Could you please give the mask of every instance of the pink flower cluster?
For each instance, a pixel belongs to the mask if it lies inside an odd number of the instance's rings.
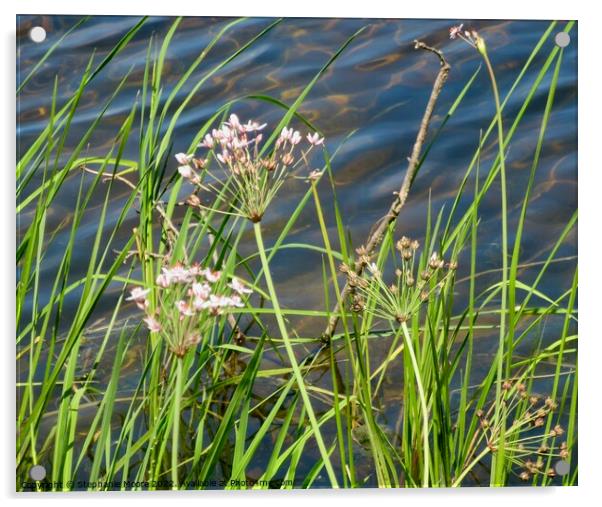
[[[482,40],[476,30],[464,30],[464,25],[463,23],[456,26],[452,26],[449,30],[449,36],[452,40],[457,38],[461,39],[476,49],[478,49],[480,44]]]
[[[199,146],[210,151],[206,158],[196,158],[191,154],[179,153],[175,156],[179,164],[178,171],[186,179],[199,188],[219,193],[216,183],[223,181],[220,177],[213,175],[209,168],[209,155],[212,153],[218,165],[227,176],[232,176],[232,201],[240,201],[240,207],[235,209],[242,215],[254,221],[259,221],[263,215],[267,206],[282,182],[286,172],[302,161],[308,162],[307,155],[311,149],[324,144],[324,139],[316,132],[307,134],[305,139],[309,145],[303,150],[299,146],[304,139],[300,132],[285,126],[276,141],[274,149],[263,157],[259,148],[263,137],[262,131],[268,124],[251,121],[243,124],[236,114],[231,114],[228,121],[224,122],[220,127],[205,135]],[[202,169],[206,177],[202,180],[197,171]]]
[[[172,351],[182,356],[189,347],[197,343],[212,321],[211,317],[219,315],[230,309],[244,307],[242,298],[253,292],[243,282],[233,277],[229,283],[224,283],[222,273],[208,268],[203,269],[197,264],[187,267],[180,263],[170,267],[164,267],[155,280],[159,289],[155,311],[150,310],[151,305],[148,296],[151,290],[138,287],[132,289],[127,300],[135,303],[137,307],[145,312],[144,322],[151,332],[161,333],[167,340]]]

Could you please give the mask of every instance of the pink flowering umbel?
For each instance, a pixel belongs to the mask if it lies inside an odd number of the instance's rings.
[[[151,311],[147,297],[151,290],[137,287],[131,290],[128,300],[134,302],[146,315],[143,320],[150,331],[158,333],[164,338],[172,352],[178,357],[182,357],[192,348],[206,338],[215,322],[215,317],[225,313],[234,308],[244,307],[243,299],[253,292],[237,278],[233,278],[228,282],[221,272],[194,265],[187,267],[179,263],[170,267],[164,267],[156,280],[158,291],[156,311]]]
[[[476,30],[470,29],[471,30],[464,29],[464,23],[456,26],[452,26],[449,30],[449,35],[450,39],[460,39],[479,51],[482,54],[486,52],[485,44],[483,39],[481,38]]]
[[[242,124],[237,115],[233,114],[221,126],[205,136],[199,147],[206,150],[202,157],[195,158],[193,154],[180,153],[175,156],[180,165],[178,169],[180,175],[201,190],[209,191],[218,195],[230,205],[235,213],[249,219],[255,223],[261,220],[268,206],[283,183],[287,175],[301,164],[308,165],[308,154],[313,148],[323,145],[325,139],[317,133],[308,133],[304,138],[300,132],[288,127],[283,128],[272,150],[262,155],[261,143],[263,139],[262,132],[267,125],[251,121]],[[215,161],[218,170],[226,176],[226,180],[211,167],[211,161]],[[198,199],[189,199],[189,202],[201,203]]]

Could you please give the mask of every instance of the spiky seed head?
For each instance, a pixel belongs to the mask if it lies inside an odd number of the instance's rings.
[[[396,248],[400,251],[402,251],[409,248],[411,244],[411,240],[407,237],[406,236],[402,236],[402,237],[396,244]]]

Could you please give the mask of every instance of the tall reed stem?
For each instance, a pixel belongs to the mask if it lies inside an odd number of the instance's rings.
[[[499,93],[494,71],[488,56],[484,40],[479,37],[477,41],[477,49],[482,56],[488,72],[491,83],[495,101],[498,136],[498,143],[500,167],[502,230],[502,274],[501,297],[500,325],[497,364],[495,420],[501,427],[500,445],[497,453],[493,456],[491,480],[490,484],[494,486],[503,484],[504,454],[504,442],[503,437],[505,430],[502,401],[502,393],[504,350],[506,335],[507,286],[508,282],[508,261],[507,257],[508,247],[507,218],[507,200],[506,177],[504,149],[504,137],[502,115]],[[512,338],[510,336],[510,345]]]
[[[429,426],[428,407],[419,368],[408,328],[405,322],[401,324],[404,337],[413,368],[419,395],[421,407],[423,424],[423,453],[424,459],[423,478],[422,487],[429,487],[429,463],[430,459],[429,438]]]
[[[180,418],[183,375],[182,376],[183,362],[183,358],[177,357],[176,362],[177,367],[176,372],[176,384],[174,396],[173,410],[172,435],[171,471],[172,485],[173,490],[179,490],[178,479],[178,462],[179,444]]]
[[[326,448],[320,431],[318,422],[312,407],[305,385],[285,324],[274,287],[265,250],[260,223],[255,221],[254,226],[254,231],[262,265],[264,276],[278,325],[293,372],[300,393],[311,424],[315,439],[317,443],[329,478],[334,489],[338,487],[338,483]]]

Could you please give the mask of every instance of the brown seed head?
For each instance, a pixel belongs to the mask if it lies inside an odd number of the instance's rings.
[[[358,256],[363,256],[368,254],[368,252],[365,246],[363,245],[359,246],[361,247],[356,248],[356,250],[355,250]]]
[[[349,271],[351,271],[349,266],[346,264],[342,263],[339,267],[339,271],[346,274],[351,272]]]
[[[186,199],[186,203],[191,206],[195,207],[199,207],[201,203],[200,199],[199,198],[196,194],[192,194]]]
[[[194,158],[193,161],[193,163],[196,169],[201,170],[206,167],[207,161],[206,159],[200,159]]]
[[[272,158],[263,158],[262,163],[263,167],[268,171],[272,171],[276,168],[277,164],[276,160]]]
[[[547,397],[545,401],[545,406],[551,410],[553,410],[552,411],[556,409],[558,405],[557,404],[552,398],[548,397]]]
[[[409,248],[411,244],[411,240],[408,237],[404,236],[396,243],[396,248],[400,251],[402,251]]]

